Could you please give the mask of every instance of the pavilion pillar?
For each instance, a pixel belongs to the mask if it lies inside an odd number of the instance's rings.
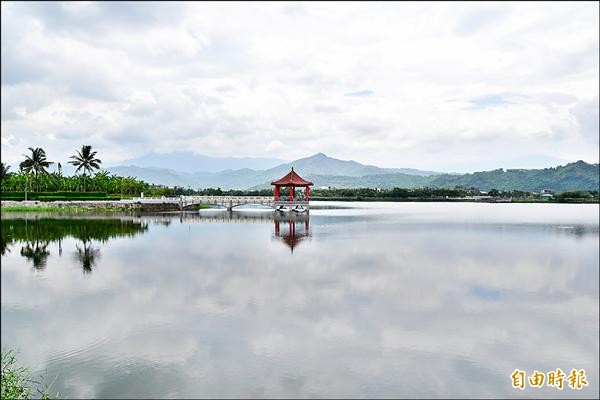
[[[307,201],[309,201],[309,195],[310,191],[309,186],[306,186],[305,194],[306,200]]]
[[[290,202],[294,201],[293,200],[293,186],[290,185],[289,190],[290,188],[290,193],[289,198],[290,196]]]
[[[274,194],[275,200],[276,202],[278,199],[280,194],[279,187],[280,186],[275,186]]]

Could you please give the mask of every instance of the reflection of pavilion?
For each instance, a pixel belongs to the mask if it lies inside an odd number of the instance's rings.
[[[300,242],[310,238],[309,219],[309,212],[301,213],[289,212],[291,213],[283,213],[275,211],[263,211],[259,212],[245,211],[203,210],[197,213],[179,213],[181,223],[188,221],[193,222],[224,223],[269,223],[273,221],[274,228],[272,238],[274,240],[280,241],[288,245],[292,251],[296,246]],[[172,219],[172,215],[163,217]]]
[[[276,213],[274,216],[274,237],[282,241],[288,245],[293,253],[294,247],[299,243],[310,237],[309,220],[309,214],[287,214],[283,215]]]

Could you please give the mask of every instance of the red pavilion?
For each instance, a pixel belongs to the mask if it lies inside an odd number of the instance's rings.
[[[305,180],[296,173],[292,167],[291,171],[279,180],[270,183],[275,186],[274,193],[275,206],[308,206],[310,191],[309,186],[313,186],[313,183]],[[289,187],[289,199],[280,195],[280,187]],[[305,187],[305,195],[295,196],[295,187]]]

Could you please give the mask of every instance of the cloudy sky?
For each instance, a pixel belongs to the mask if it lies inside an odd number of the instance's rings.
[[[212,156],[277,157],[290,160],[320,152],[336,157],[382,166],[461,171],[507,167],[542,167],[578,160],[599,162],[599,3],[362,3],[160,3],[2,3],[1,30],[1,139],[2,161],[17,163],[30,146],[45,148],[51,161],[63,161],[83,144],[93,144],[107,164],[153,152],[191,151]]]

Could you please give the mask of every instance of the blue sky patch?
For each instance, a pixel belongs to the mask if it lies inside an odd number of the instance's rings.
[[[344,96],[358,97],[363,96],[370,96],[374,94],[375,93],[371,90],[362,90],[360,91],[345,93]]]

